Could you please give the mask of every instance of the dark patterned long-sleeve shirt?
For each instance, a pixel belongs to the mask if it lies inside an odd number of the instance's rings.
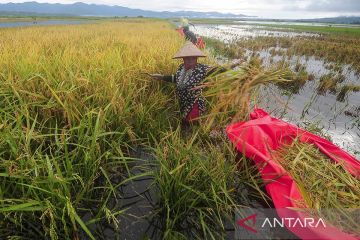
[[[180,109],[182,117],[186,117],[191,111],[195,103],[197,102],[199,107],[200,114],[203,114],[206,110],[205,100],[202,96],[202,88],[194,89],[194,88],[200,85],[204,80],[208,76],[219,68],[213,68],[207,65],[203,64],[197,64],[195,68],[187,70],[186,71],[183,64],[181,64],[176,72],[176,74],[171,76],[164,76],[163,80],[170,82],[176,83],[176,91],[179,98]]]

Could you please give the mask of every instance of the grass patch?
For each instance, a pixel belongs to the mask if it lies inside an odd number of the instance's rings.
[[[155,180],[160,200],[158,207],[160,222],[163,229],[163,239],[224,239],[226,235],[226,229],[234,228],[234,213],[237,208],[246,204],[249,198],[263,200],[268,200],[262,190],[261,179],[255,167],[249,164],[249,160],[238,156],[232,145],[225,138],[221,138],[221,144],[203,138],[195,129],[193,135],[187,138],[182,138],[179,129],[163,138],[154,150],[156,154],[159,167],[155,174]],[[242,191],[244,187],[250,189],[246,194]]]
[[[226,222],[232,222],[234,211],[239,204],[236,200],[237,196],[236,185],[239,181],[238,179],[234,153],[233,149],[228,146],[220,148],[207,142],[195,142],[194,138],[187,141],[182,139],[178,130],[171,135],[166,137],[161,140],[155,151],[160,166],[155,176],[159,194],[160,202],[159,208],[160,216],[163,216],[164,234],[164,239],[188,239],[189,237],[193,239],[219,239],[225,236],[225,228]]]

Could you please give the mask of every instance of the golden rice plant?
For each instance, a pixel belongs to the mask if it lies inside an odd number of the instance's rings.
[[[115,219],[124,212],[120,205],[112,207],[109,199],[120,197],[112,181],[114,176],[122,175],[122,170],[127,168],[127,147],[139,144],[148,144],[162,132],[171,129],[171,125],[178,123],[175,104],[171,96],[171,90],[142,77],[140,71],[159,72],[167,72],[174,71],[176,65],[168,60],[183,42],[165,21],[130,19],[69,26],[50,26],[9,29],[0,29],[0,238],[63,239],[96,238],[93,228],[95,223],[107,221],[115,228],[118,224]]]
[[[335,162],[313,145],[301,142],[296,139],[289,145],[285,145],[274,153],[274,156],[295,181],[305,201],[298,203],[300,208],[305,207],[309,208],[309,212],[325,218],[330,223],[350,233],[354,233],[360,236],[360,228],[358,222],[360,203],[360,180],[344,169],[344,163],[338,156],[333,156],[339,159],[339,163]]]
[[[258,66],[246,64],[238,67],[237,69],[230,70],[220,73],[215,72],[215,73],[208,77],[201,87],[205,88],[204,95],[208,100],[210,108],[209,112],[205,117],[205,128],[209,130],[213,126],[214,122],[223,126],[227,123],[246,119],[250,110],[250,105],[255,95],[255,91],[260,85],[267,84],[272,84],[289,81],[289,71],[285,69],[275,70],[274,69],[266,70],[262,69]]]

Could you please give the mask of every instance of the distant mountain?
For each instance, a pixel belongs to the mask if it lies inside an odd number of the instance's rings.
[[[305,22],[313,22],[324,23],[341,24],[360,24],[360,17],[356,17],[355,16],[351,17],[342,17],[326,18],[308,19],[304,19],[298,20],[296,21]]]
[[[87,4],[80,2],[72,4],[61,4],[57,3],[55,4],[32,2],[26,2],[24,3],[12,3],[0,4],[0,13],[3,15],[14,13],[18,16],[21,12],[27,15],[52,15],[85,16],[98,16],[107,17],[122,16],[135,17],[139,16],[148,17],[167,18],[176,17],[203,18],[235,18],[246,17],[246,15],[238,14],[211,12],[182,11],[171,12],[169,11],[151,11],[138,9],[134,9],[120,6],[115,6],[91,4]]]

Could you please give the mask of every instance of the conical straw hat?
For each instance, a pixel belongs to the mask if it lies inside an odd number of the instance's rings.
[[[177,52],[173,58],[174,59],[188,57],[206,57],[206,55],[201,51],[192,43],[188,41],[189,42],[186,42],[184,46]]]

